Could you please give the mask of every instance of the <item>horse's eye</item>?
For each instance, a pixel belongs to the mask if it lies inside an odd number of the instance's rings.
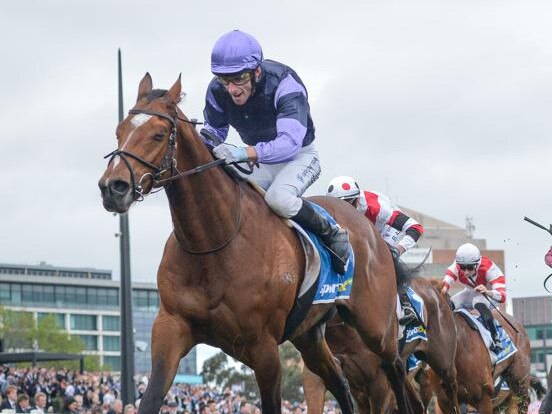
[[[162,141],[164,137],[164,134],[160,133],[159,133],[155,135],[154,136],[153,138],[157,141]]]

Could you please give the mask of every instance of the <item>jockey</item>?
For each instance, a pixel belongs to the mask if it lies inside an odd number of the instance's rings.
[[[551,247],[546,254],[544,260],[546,264],[550,267],[552,267],[552,247]]]
[[[214,45],[211,56],[211,71],[215,75],[207,89],[204,113],[205,124],[200,133],[205,142],[213,147],[214,157],[225,160],[227,164],[246,161],[258,163],[249,178],[265,189],[265,200],[271,209],[281,217],[289,218],[320,237],[322,241],[332,252],[332,265],[338,273],[345,273],[350,254],[349,233],[337,225],[332,225],[307,202],[300,198],[306,189],[318,178],[321,170],[317,151],[314,142],[315,136],[306,89],[298,75],[290,67],[271,60],[263,60],[262,48],[254,37],[237,29],[222,36]],[[230,126],[235,128],[246,145],[237,147],[225,142]]]
[[[500,345],[491,310],[491,303],[497,302],[502,303],[506,302],[505,276],[499,267],[488,258],[481,255],[479,249],[471,243],[465,243],[458,248],[455,257],[455,261],[447,270],[443,281],[444,283],[441,293],[446,294],[454,282],[458,280],[466,286],[462,291],[453,296],[451,300],[456,308],[460,307],[469,309],[474,308],[478,310],[491,334],[495,346]]]
[[[327,191],[327,195],[339,198],[348,202],[373,223],[389,247],[394,259],[398,259],[400,255],[416,245],[424,230],[421,224],[412,218],[401,212],[399,208],[391,204],[388,198],[375,192],[361,191],[355,179],[347,176],[337,176],[330,182]],[[406,292],[402,289],[399,296],[404,315],[400,320],[401,325],[417,320],[416,316]]]

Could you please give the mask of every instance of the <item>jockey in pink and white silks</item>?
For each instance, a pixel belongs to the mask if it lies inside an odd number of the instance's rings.
[[[252,36],[237,29],[222,36],[214,45],[211,56],[211,71],[214,76],[207,89],[204,113],[205,126],[200,132],[204,141],[213,148],[213,155],[229,164],[237,162],[248,161],[259,163],[248,178],[266,190],[265,200],[270,208],[281,217],[292,219],[308,230],[316,234],[332,252],[332,265],[338,273],[345,273],[351,250],[347,231],[338,225],[333,225],[310,204],[301,197],[306,190],[319,176],[321,170],[318,153],[315,144],[315,130],[310,111],[306,87],[293,69],[279,62],[264,59],[260,43]],[[236,131],[246,146],[235,146],[225,142],[231,125]]]
[[[505,277],[501,269],[487,257],[482,256],[478,248],[470,243],[465,243],[458,248],[455,257],[455,261],[447,270],[443,282],[442,294],[446,294],[455,281],[458,281],[466,286],[462,291],[454,295],[451,299],[455,307],[478,310],[491,334],[495,345],[499,345],[497,334],[491,310],[491,303],[504,303],[507,297],[506,292]]]
[[[362,191],[354,178],[347,176],[339,176],[330,181],[327,191],[327,195],[342,199],[348,202],[374,224],[376,228],[388,245],[395,260],[402,254],[416,245],[424,230],[422,225],[412,218],[403,213],[398,207],[394,206],[386,196],[371,191]],[[403,309],[403,317],[399,320],[402,325],[415,320],[416,316],[409,299],[403,289],[400,289],[399,296],[401,305]]]

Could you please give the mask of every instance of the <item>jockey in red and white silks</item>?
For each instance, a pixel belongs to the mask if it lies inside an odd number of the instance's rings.
[[[423,227],[415,220],[406,215],[397,207],[392,204],[388,198],[375,192],[361,191],[356,180],[348,176],[337,176],[330,182],[326,194],[348,202],[374,224],[376,229],[381,235],[390,248],[391,253],[395,260],[398,260],[399,256],[416,245],[417,241],[423,233]],[[399,300],[403,313],[398,322],[404,325],[414,322],[417,318],[404,288],[399,286]]]
[[[390,247],[397,249],[399,255],[415,246],[418,240],[422,236],[424,230],[422,225],[412,218],[403,213],[399,208],[393,205],[389,199],[385,196],[376,192],[366,191],[361,191],[357,183],[353,178],[346,176],[338,176],[331,181],[327,191],[327,195],[340,198],[350,203],[360,212],[373,223],[378,231]]]
[[[483,318],[492,335],[495,342],[497,341],[497,336],[496,331],[492,322],[491,303],[504,303],[507,297],[506,290],[506,282],[504,274],[500,268],[487,257],[481,255],[479,249],[474,245],[469,242],[460,246],[456,252],[455,261],[447,270],[443,280],[444,284],[442,290],[442,294],[446,294],[455,281],[458,281],[466,286],[462,291],[452,296],[451,300],[456,308],[477,309]]]
[[[401,254],[415,246],[418,240],[423,233],[423,227],[417,221],[403,213],[399,208],[393,205],[387,197],[376,192],[364,191],[360,192],[357,210],[365,215],[375,226],[378,231],[389,245],[397,247]]]

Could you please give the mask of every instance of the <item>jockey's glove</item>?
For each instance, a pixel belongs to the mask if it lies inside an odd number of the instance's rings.
[[[213,153],[216,158],[225,160],[226,164],[229,164],[235,162],[247,161],[249,158],[246,151],[246,147],[237,147],[230,144],[223,143],[213,148]]]

